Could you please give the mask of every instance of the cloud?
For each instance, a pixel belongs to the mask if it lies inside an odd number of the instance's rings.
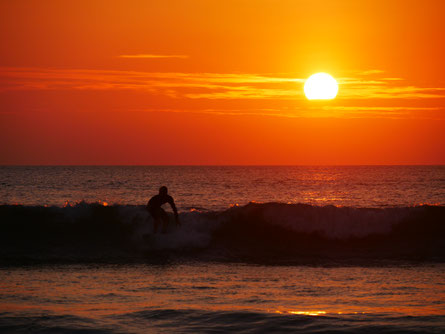
[[[160,113],[179,113],[202,114],[221,116],[242,116],[247,117],[254,116],[288,118],[328,118],[355,119],[366,118],[405,119],[409,118],[422,119],[431,119],[445,121],[445,115],[443,115],[445,108],[439,107],[403,107],[405,106],[393,107],[351,106],[327,106],[319,108],[314,107],[304,108],[234,108],[232,109],[228,108],[224,109],[214,108],[190,109],[178,108],[147,108],[135,109],[115,110],[113,111]]]
[[[150,59],[169,58],[179,58],[183,59],[188,58],[190,57],[187,55],[169,55],[149,54],[135,54],[133,55],[120,55],[117,57],[122,58],[127,58],[146,59]]]
[[[301,116],[294,113],[284,112],[278,109],[269,109],[265,108],[261,109],[218,109],[212,108],[210,109],[147,109],[131,110],[136,112],[163,113],[183,113],[202,114],[206,114],[224,116],[255,116],[274,117],[297,118],[301,118]]]
[[[318,117],[330,117],[353,118],[383,118],[404,119],[408,118],[425,119],[445,120],[444,107],[421,107],[399,106],[324,106],[314,111],[315,111]]]
[[[304,83],[304,79],[284,77],[275,77],[257,74],[195,73],[169,73],[126,71],[87,70],[65,70],[25,68],[1,68],[0,90],[54,90],[61,89],[84,90],[143,90],[160,94],[168,92],[166,95],[187,98],[231,99],[262,98],[288,98],[302,95],[301,86],[295,85]]]
[[[167,73],[109,70],[46,69],[24,68],[2,68],[0,80],[0,90],[27,89],[64,89],[87,90],[142,90],[163,94],[168,91],[168,96],[182,97],[192,99],[271,99],[292,100],[305,99],[301,89],[305,79],[301,78],[258,74],[208,73]],[[445,97],[445,87],[420,87],[412,85],[406,85],[401,78],[373,78],[357,76],[338,78],[340,88],[337,99],[418,99],[441,98]]]
[[[339,99],[366,99],[370,100],[381,99],[420,99],[443,98],[445,97],[445,87],[422,87],[404,84],[405,79],[392,77],[388,78],[365,79],[358,77],[344,77],[338,79],[340,86]]]
[[[325,106],[320,109],[327,110],[334,110],[347,111],[414,111],[437,110],[441,110],[444,108],[436,107],[407,107],[395,106],[397,107],[392,106],[384,107],[362,106]]]
[[[377,69],[373,69],[371,70],[361,71],[357,72],[362,75],[365,75],[380,74],[385,72],[382,70]]]
[[[340,87],[338,97],[328,107],[315,103],[308,103],[303,93],[304,78],[283,74],[233,73],[212,73],[154,72],[110,70],[19,68],[18,68],[2,67],[0,71],[0,91],[23,90],[62,90],[143,91],[149,95],[154,94],[171,99],[204,100],[208,107],[214,100],[235,101],[262,100],[267,103],[283,106],[304,106],[304,110],[263,110],[254,112],[268,116],[291,117],[408,117],[425,115],[443,118],[443,98],[445,98],[445,87],[431,87],[414,85],[401,78],[391,77],[377,70],[352,73],[348,76],[337,78]],[[239,110],[235,108],[230,110],[219,110],[218,114],[250,114],[254,111]],[[419,107],[423,102],[429,101],[427,107]],[[214,112],[207,109],[207,113]]]

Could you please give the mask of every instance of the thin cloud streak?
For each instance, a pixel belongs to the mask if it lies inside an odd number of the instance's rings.
[[[121,55],[117,56],[120,58],[124,58],[147,59],[151,59],[170,58],[176,58],[185,59],[190,57],[187,55],[170,55],[150,54],[135,54],[133,55]]]
[[[248,73],[244,74],[234,73],[207,73],[153,72],[106,70],[48,69],[24,68],[0,68],[0,90],[4,91],[13,90],[137,90],[164,95],[171,98],[176,98],[221,100],[248,99],[304,100],[303,85],[306,79],[286,76],[277,76]],[[365,78],[358,76],[338,78],[340,89],[336,100],[411,99],[436,99],[445,97],[445,87],[420,87],[404,84],[404,80],[400,78],[370,78],[368,74]],[[374,69],[373,73],[381,73]]]
[[[371,69],[373,70],[360,71],[359,74],[363,75],[367,75],[378,74],[384,73],[384,71],[383,70],[375,69]]]
[[[434,111],[441,111],[445,110],[444,108],[434,107],[427,108],[405,107],[369,107],[338,106],[334,107],[315,108],[301,109],[297,108],[293,109],[259,108],[253,109],[219,109],[215,108],[199,109],[137,109],[125,110],[125,112],[144,112],[157,113],[155,112],[179,113],[206,114],[220,116],[255,116],[268,117],[291,118],[336,118],[359,119],[366,118],[405,119],[409,118],[424,119],[431,119],[445,121],[445,116],[435,115],[436,116],[417,114],[413,114],[413,112]]]
[[[300,109],[289,109],[285,108],[281,109],[270,108],[242,109],[219,109],[215,108],[197,109],[175,109],[155,108],[133,109],[135,108],[117,109],[112,109],[107,111],[107,113],[113,112],[122,113],[136,112],[159,113],[182,113],[211,115],[225,117],[239,116],[250,117],[255,116],[260,117],[289,118],[293,119],[304,118],[324,118],[347,119],[417,119],[445,121],[445,115],[413,114],[413,112],[434,111],[445,111],[445,108],[435,108],[383,107],[379,108],[367,107],[331,107]],[[21,111],[25,113],[30,112],[49,113],[56,112],[43,108],[28,109]],[[16,114],[12,111],[4,111],[0,110],[0,114]],[[93,110],[88,111],[84,109],[81,109],[76,112],[83,113],[93,112]]]
[[[445,108],[435,107],[382,107],[362,106],[325,106],[321,108],[324,110],[332,110],[337,111],[335,110],[346,111],[433,111],[442,110]]]

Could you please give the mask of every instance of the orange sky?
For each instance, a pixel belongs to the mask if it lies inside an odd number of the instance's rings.
[[[385,164],[445,164],[445,1],[377,0],[365,1],[275,0],[200,0],[127,1],[0,0],[0,164]],[[340,87],[337,98],[329,101],[307,101],[302,90],[305,78],[317,72],[328,72],[338,80]]]

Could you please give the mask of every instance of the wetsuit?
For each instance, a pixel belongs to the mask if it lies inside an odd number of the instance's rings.
[[[147,205],[147,209],[154,219],[157,220],[161,219],[164,221],[168,221],[168,217],[167,213],[163,210],[161,206],[166,203],[170,204],[174,212],[175,216],[176,219],[178,215],[176,207],[173,198],[169,195],[161,195],[159,194],[154,196],[149,200]]]

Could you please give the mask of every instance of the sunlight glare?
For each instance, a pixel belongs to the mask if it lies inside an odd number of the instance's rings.
[[[338,85],[335,79],[329,74],[320,72],[312,75],[306,81],[304,87],[304,92],[306,96],[309,100],[321,99],[325,100],[327,99],[331,99],[335,98],[338,92]]]

